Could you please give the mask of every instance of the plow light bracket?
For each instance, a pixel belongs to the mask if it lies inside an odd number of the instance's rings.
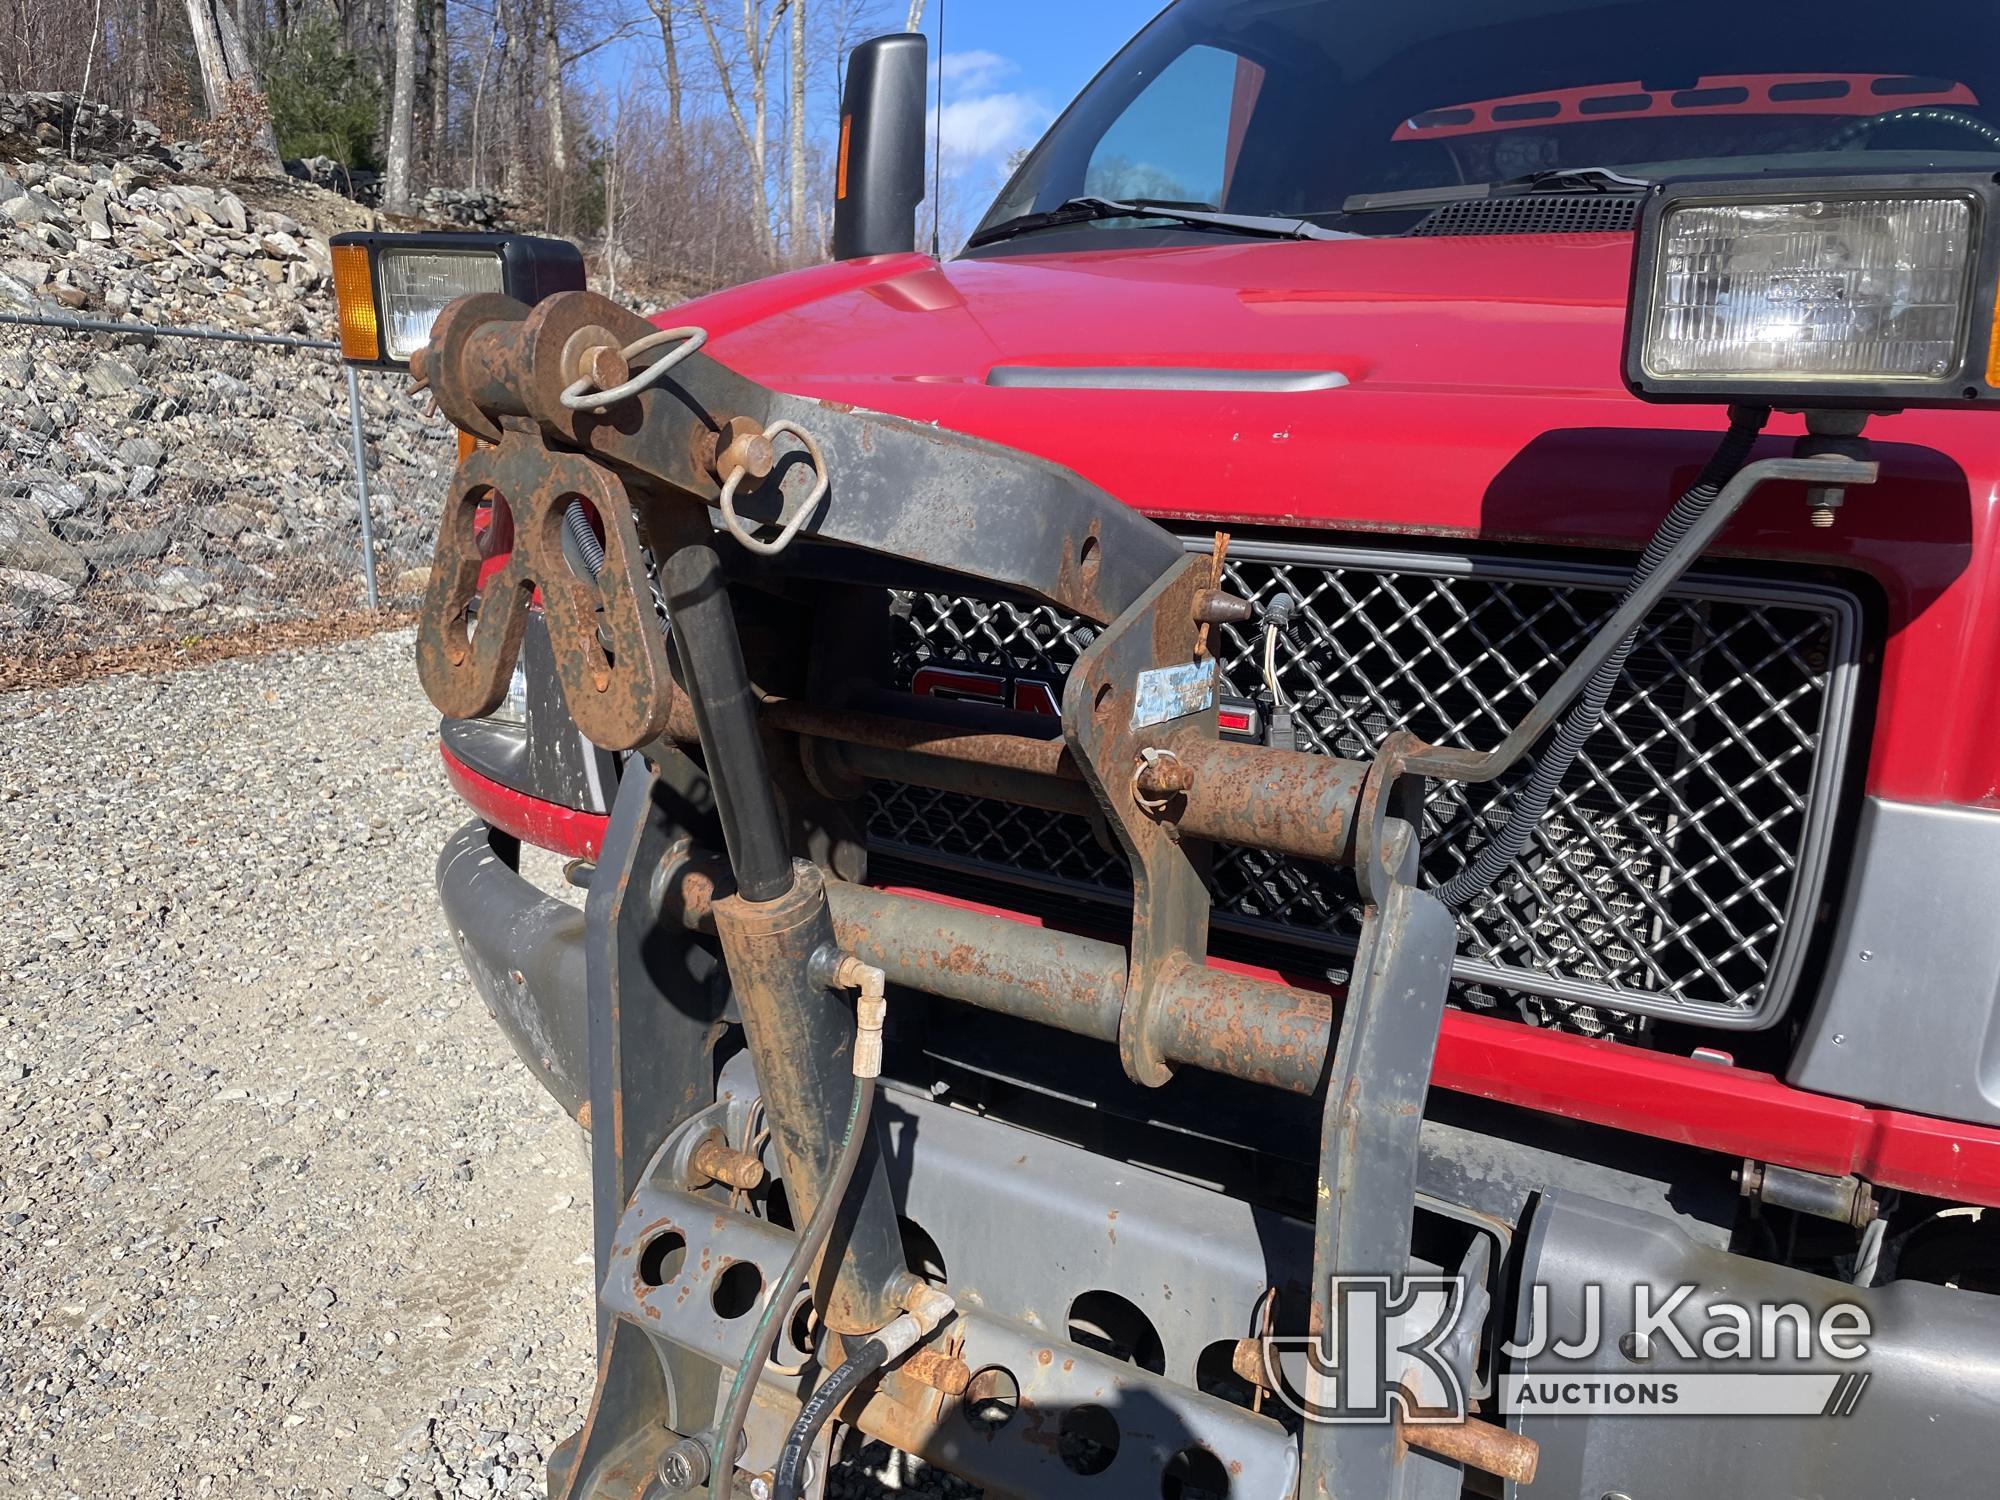
[[[412,354],[427,343],[437,314],[452,300],[471,293],[499,293],[531,306],[555,292],[584,289],[586,282],[582,253],[569,241],[520,234],[431,232],[413,233],[348,232],[334,236],[330,243],[342,356],[348,363],[371,368],[407,369]]]
[[[1691,179],[1656,183],[1640,217],[1626,332],[1623,374],[1632,392],[1658,402],[1760,403],[1793,409],[2000,406],[2000,341],[1995,341],[1996,287],[2000,287],[2000,188],[1991,172],[1883,173],[1801,176],[1773,172],[1741,180]]]

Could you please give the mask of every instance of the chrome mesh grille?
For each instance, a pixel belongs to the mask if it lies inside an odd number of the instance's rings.
[[[1628,1032],[1661,1014],[1737,1026],[1765,1023],[1782,1003],[1810,924],[1787,918],[1812,910],[1851,711],[1859,612],[1851,596],[1827,588],[1719,578],[1689,579],[1649,617],[1606,715],[1525,854],[1496,887],[1461,911],[1457,998],[1476,1007],[1518,1006],[1530,1019],[1587,1032]],[[1396,727],[1438,742],[1492,745],[1550,684],[1614,604],[1621,570],[1319,548],[1243,547],[1231,551],[1230,587],[1260,602],[1287,591],[1303,604],[1278,655],[1278,685],[1295,706],[1301,749],[1364,758]],[[1130,893],[1123,861],[1097,840],[1088,820],[907,786],[878,786],[871,794],[871,838],[881,848],[1086,894]],[[894,686],[909,687],[921,667],[946,665],[1059,687],[1090,637],[1088,627],[1056,612],[933,594],[896,595]],[[1243,848],[1217,848],[1211,878],[1218,924],[1334,950],[1351,944],[1359,913],[1351,877],[1333,868]],[[1446,881],[1505,819],[1507,789],[1432,785],[1426,802],[1424,877]],[[1217,652],[1228,694],[1262,702],[1260,634],[1252,627],[1221,629]]]

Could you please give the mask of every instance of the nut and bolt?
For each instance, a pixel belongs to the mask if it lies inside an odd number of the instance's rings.
[[[661,1484],[671,1493],[680,1494],[692,1491],[706,1483],[710,1470],[709,1454],[704,1444],[694,1437],[681,1438],[663,1452],[658,1462],[656,1472]]]

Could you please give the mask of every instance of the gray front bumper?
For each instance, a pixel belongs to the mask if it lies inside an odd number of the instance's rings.
[[[475,818],[450,838],[439,856],[436,870],[437,888],[454,943],[485,1004],[524,1062],[569,1114],[578,1118],[588,1096],[586,978],[583,911],[538,890],[494,850],[492,828]]]

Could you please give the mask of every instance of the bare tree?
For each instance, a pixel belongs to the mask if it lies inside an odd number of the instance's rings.
[[[223,0],[185,0],[207,110],[212,119],[222,115],[229,105],[231,84],[257,84],[236,20]],[[256,133],[256,144],[274,166],[278,162],[275,136],[267,120]]]
[[[789,130],[789,200],[787,250],[793,261],[803,261],[809,254],[806,141],[807,61],[807,0],[791,0]]]
[[[430,147],[428,163],[433,180],[441,179],[445,171],[446,147],[450,118],[450,66],[451,52],[447,0],[431,0],[429,53],[430,67]]]
[[[418,47],[416,0],[395,0],[395,56],[384,194],[385,206],[393,211],[408,212],[412,199],[412,174],[411,165]]]
[[[690,0],[702,28],[726,109],[744,150],[751,201],[756,211],[758,246],[767,258],[776,254],[771,224],[768,176],[769,138],[769,66],[776,32],[793,0],[742,0],[741,24],[731,28],[742,47],[742,80],[737,67],[726,54],[709,0]],[[747,114],[741,96],[746,92],[750,98]]]
[[[915,31],[920,28],[925,8],[926,0],[910,0],[904,30],[909,31]]]
[[[674,17],[674,0],[646,0],[658,24],[663,54],[663,69],[668,92],[668,122],[671,141],[677,142],[681,134],[683,119],[683,86]]]
[[[569,155],[565,122],[563,64],[555,0],[541,0],[541,77],[542,103],[548,135],[547,190],[545,197],[545,223],[557,227],[563,220],[561,201],[568,185]]]

